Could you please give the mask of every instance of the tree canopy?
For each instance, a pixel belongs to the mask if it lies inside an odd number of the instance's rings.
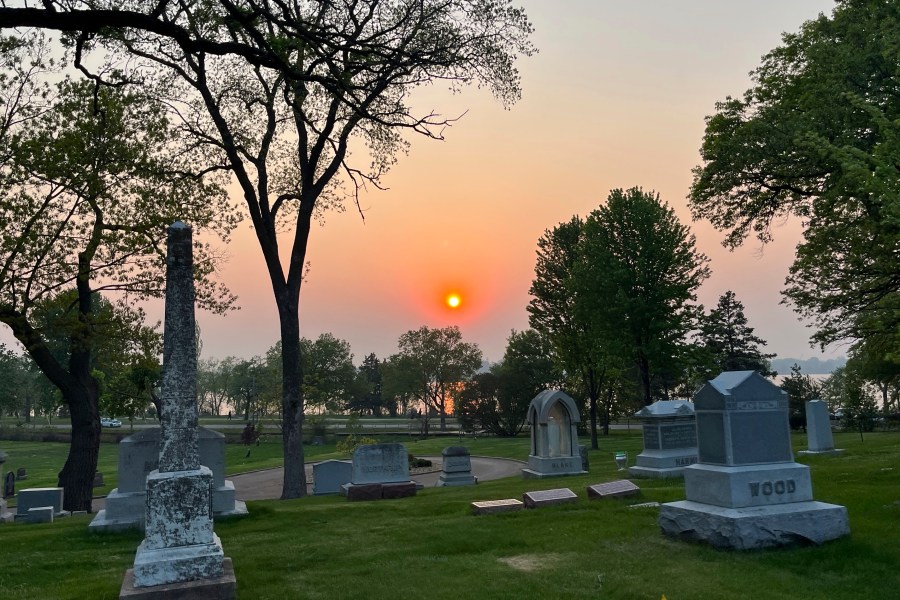
[[[580,249],[582,260],[576,265],[573,281],[576,292],[576,311],[583,315],[583,319],[592,321],[609,353],[637,367],[642,399],[645,404],[652,403],[654,385],[666,395],[672,384],[670,380],[686,350],[688,334],[696,328],[699,312],[695,292],[709,275],[706,256],[696,250],[694,237],[687,226],[680,223],[673,210],[659,199],[658,194],[637,188],[612,190],[606,203],[591,213],[585,222]]]
[[[895,331],[900,322],[900,274],[898,252],[900,242],[900,98],[896,85],[900,77],[900,2],[839,0],[832,15],[805,22],[797,33],[784,34],[782,44],[764,56],[759,67],[751,73],[754,85],[739,98],[728,97],[716,105],[716,113],[708,118],[700,155],[704,163],[696,168],[689,199],[695,219],[706,219],[728,234],[724,244],[735,247],[752,233],[765,243],[773,238],[773,225],[789,215],[802,219],[805,236],[797,251],[784,294],[800,313],[816,320],[819,329],[812,339],[823,344],[842,339],[861,339],[872,333]]]
[[[763,353],[760,347],[766,345],[765,341],[753,333],[754,329],[748,325],[748,320],[744,313],[744,306],[729,289],[720,297],[716,306],[702,320],[700,324],[699,340],[710,361],[710,370],[705,374],[704,379],[711,379],[723,371],[754,370],[767,377],[775,375],[768,361],[776,355]]]
[[[446,418],[449,406],[453,398],[465,382],[471,378],[481,366],[482,354],[477,345],[463,341],[461,331],[455,326],[434,329],[424,326],[416,330],[409,331],[401,336],[398,341],[398,359],[395,364],[402,365],[406,373],[404,379],[411,387],[409,391],[425,406],[427,424],[428,410],[436,410],[440,419],[440,430],[446,430]]]
[[[98,86],[93,82],[62,77],[53,86],[45,79],[54,73],[45,39],[36,33],[17,38],[3,38],[0,42],[8,51],[0,64],[0,77],[7,83],[1,96],[0,157],[0,222],[4,223],[0,238],[0,322],[6,324],[41,371],[59,389],[71,415],[72,430],[70,453],[59,477],[67,510],[90,510],[100,431],[98,404],[101,387],[93,371],[105,335],[138,332],[144,315],[132,305],[136,301],[161,295],[164,283],[166,226],[181,218],[226,238],[235,221],[218,180],[205,176],[199,157],[186,152],[159,102],[139,91]],[[233,298],[211,279],[217,257],[208,243],[195,247],[199,304],[223,311]],[[136,327],[117,330],[104,315],[113,315]],[[100,292],[116,305],[108,312],[101,311]],[[61,334],[66,337],[63,353],[52,338]]]

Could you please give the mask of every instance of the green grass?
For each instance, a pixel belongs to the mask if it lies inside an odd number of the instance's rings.
[[[897,597],[900,580],[900,433],[867,434],[864,443],[852,434],[836,434],[836,445],[848,449],[842,457],[799,458],[811,467],[816,500],[847,505],[853,535],[824,545],[767,551],[731,552],[670,540],[659,534],[656,509],[628,509],[629,503],[683,499],[681,481],[638,480],[642,496],[630,501],[587,501],[585,486],[618,478],[612,458],[616,450],[627,450],[632,458],[641,446],[637,433],[617,432],[610,438],[601,438],[601,450],[591,452],[591,475],[539,481],[511,478],[463,488],[427,488],[411,499],[352,504],[339,497],[314,497],[297,500],[249,502],[250,516],[215,523],[227,555],[234,561],[239,597],[259,599],[319,598],[593,598],[667,600],[742,599],[845,599]],[[0,525],[0,598],[89,598],[93,600],[116,599],[124,571],[132,565],[140,533],[89,534],[86,527],[91,516],[79,516],[44,525]],[[566,486],[581,497],[577,504],[492,516],[471,516],[469,502],[520,496],[524,491]],[[521,457],[528,440],[466,439],[472,453]],[[450,439],[406,443],[412,454],[436,454]],[[262,463],[277,457],[265,443],[250,450]],[[327,457],[334,447],[306,447]],[[801,436],[794,439],[795,448],[805,447]],[[247,449],[240,446],[228,446],[229,453]]]

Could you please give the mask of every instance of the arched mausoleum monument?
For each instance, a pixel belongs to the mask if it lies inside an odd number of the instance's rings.
[[[528,421],[531,428],[531,447],[528,468],[522,470],[524,478],[540,478],[565,475],[584,474],[577,435],[577,425],[580,421],[579,411],[573,399],[559,390],[545,390],[531,401],[528,411]]]

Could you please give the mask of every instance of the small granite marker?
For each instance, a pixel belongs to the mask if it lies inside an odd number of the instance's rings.
[[[835,449],[827,404],[821,400],[811,400],[806,402],[806,410],[808,445],[808,450],[797,452],[801,455],[836,455],[844,453],[842,449]]]
[[[235,581],[230,559],[225,558],[220,539],[213,531],[212,496],[213,476],[210,469],[200,464],[198,442],[198,417],[196,395],[196,339],[191,228],[178,221],[168,229],[168,244],[164,336],[160,451],[158,467],[147,478],[145,537],[137,550],[133,569],[127,570],[119,598],[166,598],[177,594],[178,587],[191,586],[191,597],[201,597],[203,593],[219,599],[235,598]]]
[[[468,448],[460,446],[451,446],[443,449],[442,454],[442,470],[437,486],[463,486],[476,484],[476,480],[471,471],[471,461]]]
[[[587,488],[588,499],[598,499],[631,496],[640,493],[640,488],[632,482],[627,480],[619,480],[610,482],[592,485]]]
[[[507,512],[517,511],[524,508],[524,503],[516,499],[501,499],[503,500],[481,501],[472,502],[471,507],[474,515],[493,514]]]
[[[526,508],[536,508],[561,504],[576,502],[578,499],[577,495],[571,490],[567,488],[558,488],[560,489],[543,490],[539,491],[527,492],[523,494],[523,501]]]

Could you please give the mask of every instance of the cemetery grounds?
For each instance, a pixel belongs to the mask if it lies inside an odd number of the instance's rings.
[[[639,427],[600,438],[600,450],[590,451],[590,475],[537,480],[505,479],[460,488],[426,488],[413,498],[352,503],[335,496],[248,502],[250,516],[216,522],[215,529],[235,567],[238,597],[282,600],[296,598],[593,598],[667,600],[724,599],[820,599],[897,598],[900,586],[900,436],[898,432],[836,433],[834,445],[847,451],[839,457],[797,457],[797,461],[811,466],[815,500],[847,506],[852,536],[819,546],[751,552],[722,551],[666,538],[659,533],[656,508],[629,508],[632,504],[683,500],[682,480],[635,479],[642,494],[628,499],[587,500],[586,486],[621,478],[613,459],[616,451],[627,451],[631,459],[642,450]],[[0,599],[116,599],[125,570],[131,567],[142,533],[89,533],[87,527],[93,515],[76,515],[43,525],[3,524],[0,529]],[[3,441],[1,446],[10,456],[5,469],[27,466],[29,480],[17,482],[17,488],[52,486],[66,453],[66,443]],[[379,437],[379,441],[400,441],[415,456],[438,455],[446,445],[466,445],[474,455],[527,459],[528,439],[398,438]],[[505,514],[472,516],[471,501],[522,497],[525,491],[568,487],[580,497],[578,503]],[[280,465],[281,445],[273,436],[257,446],[226,445],[226,470],[230,474]],[[103,495],[116,485],[116,445],[109,442],[101,449],[100,468],[106,484],[95,493]],[[306,447],[308,461],[343,458],[332,445]],[[806,448],[805,435],[794,434],[794,451]]]

